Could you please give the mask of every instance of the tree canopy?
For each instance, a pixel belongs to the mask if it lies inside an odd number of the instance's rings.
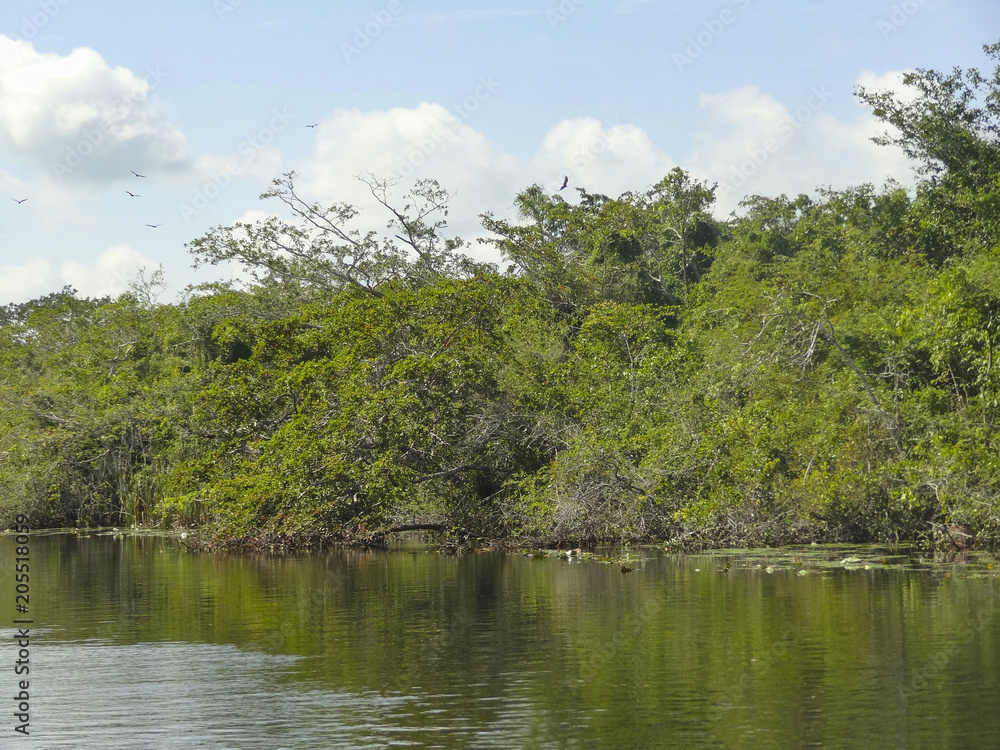
[[[375,541],[392,529],[426,524],[509,543],[663,540],[679,545],[916,539],[955,544],[958,535],[994,544],[1000,539],[1000,364],[1000,64],[995,73],[918,71],[905,76],[906,92],[858,91],[887,130],[878,140],[915,160],[921,177],[912,191],[892,182],[788,197],[751,196],[726,222],[713,217],[715,188],[676,168],[653,186],[613,198],[584,190],[571,202],[534,184],[516,196],[517,219],[480,217],[506,268],[473,261],[463,240],[447,236],[448,194],[437,182],[423,180],[397,201],[392,182],[365,179],[388,222],[386,232],[361,232],[352,205],[323,206],[299,196],[292,173],[277,179],[263,198],[278,202],[290,216],[213,229],[189,246],[199,264],[238,263],[252,281],[194,287],[177,303],[157,302],[158,276],[145,277],[117,298],[83,299],[70,288],[0,310],[0,517],[29,512],[36,525],[139,524],[202,525],[221,543],[261,539]],[[1000,62],[1000,44],[985,53]]]

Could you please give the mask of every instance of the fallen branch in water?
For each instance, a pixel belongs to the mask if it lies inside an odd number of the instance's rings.
[[[380,533],[396,533],[408,531],[423,530],[429,530],[442,532],[452,528],[446,524],[436,523],[419,523],[417,524],[406,524],[395,526],[385,530]]]

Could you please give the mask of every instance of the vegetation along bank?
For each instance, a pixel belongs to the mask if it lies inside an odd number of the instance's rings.
[[[146,276],[117,298],[81,299],[70,289],[0,309],[0,522],[9,527],[18,511],[30,514],[33,527],[97,525],[200,526],[211,544],[375,542],[404,527],[440,527],[497,543],[547,545],[658,540],[681,546],[920,540],[932,543],[994,545],[1000,538],[998,405],[1000,373],[1000,66],[996,73],[919,71],[907,77],[908,97],[860,90],[858,96],[887,127],[886,147],[902,148],[920,170],[917,187],[866,185],[793,198],[754,196],[729,221],[713,218],[715,189],[676,168],[651,188],[613,198],[580,190],[573,204],[534,185],[517,196],[518,222],[482,215],[484,233],[504,258],[503,269],[469,259],[462,241],[446,236],[447,193],[434,181],[423,181],[397,203],[387,182],[368,179],[392,226],[386,235],[356,231],[354,207],[315,205],[297,193],[292,173],[276,180],[266,197],[283,205],[288,219],[216,228],[189,245],[197,263],[242,263],[255,278],[250,285],[202,284],[174,303],[157,302],[158,275]],[[985,50],[1000,62],[1000,44]]]

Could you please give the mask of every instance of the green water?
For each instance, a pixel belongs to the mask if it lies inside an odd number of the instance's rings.
[[[417,546],[377,552],[344,551],[280,557],[197,554],[184,551],[174,538],[96,535],[33,536],[31,544],[31,736],[17,737],[10,709],[0,728],[0,746],[58,748],[333,748],[338,747],[537,748],[1000,748],[1000,583],[985,557],[957,563],[918,563],[893,550],[803,549],[757,556],[749,552],[681,557],[654,550],[631,550],[627,574],[618,562],[482,552],[451,557]],[[5,643],[11,644],[14,537],[0,537],[0,587]],[[14,647],[4,648],[0,695],[15,694]]]

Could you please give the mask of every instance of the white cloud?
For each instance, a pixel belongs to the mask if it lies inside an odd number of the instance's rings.
[[[5,194],[11,197],[23,198],[25,188],[23,182],[4,168],[0,167],[0,196]]]
[[[910,103],[916,100],[918,93],[915,88],[907,86],[903,83],[904,76],[908,71],[888,71],[880,75],[870,71],[862,71],[857,80],[857,85],[872,93],[886,91],[893,91],[896,98],[902,102]]]
[[[744,196],[755,194],[770,195],[811,193],[819,186],[843,188],[868,182],[881,185],[890,177],[908,184],[912,179],[912,172],[904,156],[896,150],[878,146],[869,140],[884,129],[870,114],[864,113],[853,122],[840,121],[824,110],[829,94],[823,86],[815,87],[792,106],[786,106],[755,86],[743,86],[729,91],[701,97],[700,103],[706,114],[706,123],[697,136],[697,145],[687,165],[696,175],[720,183],[718,207],[720,214],[733,210]]]
[[[46,168],[55,180],[111,181],[128,175],[129,168],[145,171],[176,171],[188,168],[191,155],[186,138],[149,96],[165,74],[157,69],[146,70],[146,78],[121,67],[111,67],[96,51],[82,46],[65,55],[37,52],[31,44],[0,35],[0,146],[31,157]]]
[[[593,118],[578,118],[561,122],[550,129],[533,161],[533,172],[543,174],[564,172],[570,176],[571,185],[581,187],[591,192],[598,192],[616,196],[628,190],[641,190],[665,176],[676,165],[669,155],[657,149],[643,130],[635,125],[610,124],[606,127]]]
[[[98,257],[93,267],[87,267],[75,261],[64,262],[61,267],[61,275],[63,282],[76,288],[80,297],[118,296],[127,290],[129,282],[135,278],[140,268],[153,269],[154,263],[126,244],[109,247]]]
[[[346,201],[363,209],[358,226],[364,230],[384,228],[389,216],[373,199],[367,186],[356,178],[369,174],[379,178],[395,176],[400,180],[395,194],[400,198],[416,179],[433,178],[455,195],[449,216],[449,234],[471,236],[479,230],[478,212],[510,204],[519,189],[526,186],[524,166],[516,157],[499,151],[480,133],[465,124],[441,105],[424,103],[412,109],[396,108],[384,111],[337,110],[321,124],[317,134],[315,152],[299,170],[301,194],[325,204]]]
[[[662,178],[675,163],[652,145],[647,135],[635,125],[603,125],[591,117],[562,121],[548,132],[535,156],[527,160],[499,151],[484,135],[463,123],[461,118],[440,105],[424,103],[415,108],[368,112],[337,110],[318,129],[315,152],[299,170],[301,194],[325,204],[346,201],[361,208],[358,228],[382,230],[389,216],[374,203],[368,188],[356,176],[399,177],[396,196],[400,199],[416,178],[433,178],[455,195],[450,206],[448,234],[472,239],[483,234],[478,215],[487,210],[500,217],[512,218],[512,204],[519,191],[536,182],[555,192],[567,174],[572,187],[579,186],[591,191],[615,195],[629,189],[641,188]],[[486,248],[474,244],[469,253],[496,260]],[[570,201],[577,197],[575,191],[563,193]]]
[[[382,111],[336,110],[318,128],[314,153],[299,168],[298,188],[301,196],[327,204],[344,201],[359,207],[358,229],[383,230],[389,217],[375,202],[358,176],[400,177],[395,195],[398,202],[416,178],[434,178],[454,194],[449,233],[471,239],[483,235],[477,216],[485,210],[510,219],[515,194],[534,182],[555,193],[566,174],[571,186],[616,197],[626,191],[642,191],[666,175],[677,162],[651,141],[646,131],[633,124],[602,123],[592,118],[567,119],[555,124],[544,137],[534,155],[526,160],[498,150],[484,135],[438,104],[424,103],[414,108],[398,108]],[[801,101],[786,105],[755,86],[746,86],[701,97],[705,120],[696,137],[696,147],[683,165],[694,177],[720,183],[718,213],[725,216],[744,196],[757,193],[767,195],[811,193],[823,185],[841,188],[868,182],[880,185],[889,177],[909,184],[913,174],[899,150],[876,146],[870,140],[882,126],[859,107],[855,121],[839,120],[824,110],[832,94],[821,85],[803,94]],[[577,196],[572,189],[561,194],[572,202]],[[887,75],[871,79],[883,83],[895,80]]]
[[[217,266],[221,273],[215,275],[217,279],[221,275],[222,280],[234,283],[237,288],[248,288],[255,279],[254,274],[248,266],[239,261],[231,260]],[[252,225],[273,218],[275,214],[267,211],[256,209],[252,209],[245,212],[232,223],[239,224]],[[246,235],[244,231],[235,232],[235,236],[240,239],[244,239]]]
[[[0,304],[11,302],[24,302],[50,291],[51,265],[48,260],[40,258],[26,260],[19,264],[0,265]]]

